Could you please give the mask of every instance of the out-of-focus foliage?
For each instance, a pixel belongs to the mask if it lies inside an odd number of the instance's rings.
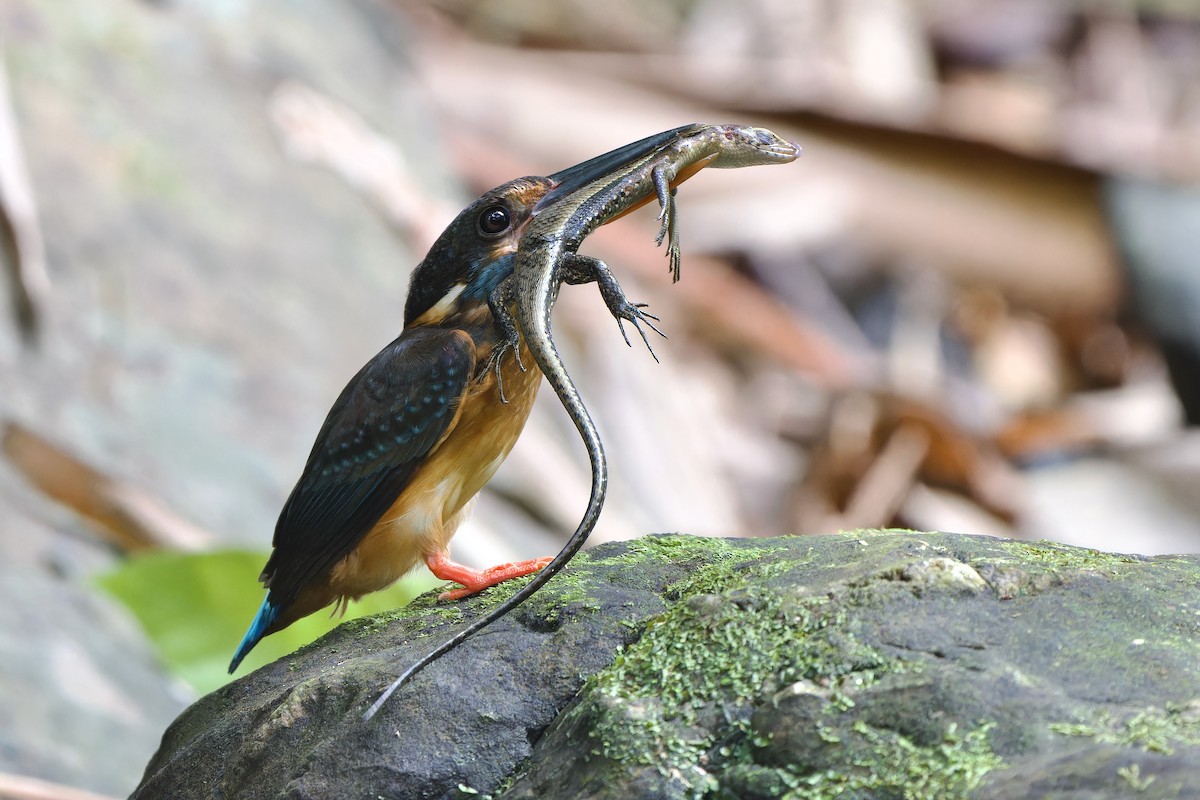
[[[266,560],[266,553],[237,550],[224,550],[200,554],[184,554],[161,551],[136,554],[96,580],[98,585],[125,604],[138,619],[166,665],[199,693],[205,693],[233,679],[227,672],[231,656],[264,595],[255,579]],[[311,642],[344,621],[402,606],[438,582],[426,573],[415,573],[389,588],[351,604],[344,619],[318,612],[261,641],[239,669],[239,676],[282,657]]]

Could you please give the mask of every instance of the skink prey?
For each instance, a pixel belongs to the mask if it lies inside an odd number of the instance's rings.
[[[660,206],[658,244],[665,242],[673,280],[679,280],[680,255],[674,187],[704,167],[726,168],[787,163],[797,159],[801,148],[764,129],[746,126],[692,124],[651,136],[548,176],[553,187],[538,201],[518,247],[513,273],[494,292],[489,304],[507,345],[493,356],[498,360],[509,349],[517,356],[521,338],[580,433],[588,453],[592,474],[590,501],[580,523],[560,553],[512,597],[416,662],[388,687],[365,715],[369,719],[395,690],[425,666],[527,599],[563,568],[585,542],[599,517],[607,488],[607,466],[603,446],[593,422],[559,356],[551,334],[550,317],[562,283],[596,282],[609,310],[619,323],[631,322],[649,346],[642,322],[654,329],[656,318],[643,311],[644,305],[629,302],[607,264],[577,252],[584,239],[597,228],[656,198]]]

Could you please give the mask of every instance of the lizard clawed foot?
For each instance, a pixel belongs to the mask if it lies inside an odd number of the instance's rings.
[[[508,306],[514,286],[513,278],[509,276],[498,285],[489,295],[488,302],[495,324],[500,334],[498,341],[489,354],[482,374],[486,375],[487,371],[495,371],[498,392],[501,403],[507,404],[507,399],[504,394],[501,367],[504,355],[511,350],[517,365],[522,373],[527,370],[520,357],[520,335]]]
[[[609,309],[616,319],[623,338],[627,346],[633,347],[624,327],[624,322],[628,321],[634,326],[655,361],[660,362],[648,339],[646,332],[642,326],[644,324],[664,339],[668,338],[665,333],[654,324],[660,321],[659,317],[641,310],[647,307],[647,303],[632,303],[625,301],[622,306]]]
[[[669,261],[669,271],[672,276],[672,282],[676,283],[680,280],[681,270],[681,252],[677,241],[672,241],[668,247],[667,254]]]
[[[565,280],[571,283],[596,282],[608,310],[617,321],[623,338],[627,345],[633,346],[623,324],[626,320],[636,328],[648,350],[657,363],[657,357],[642,326],[643,323],[660,336],[667,338],[665,333],[654,324],[660,321],[658,317],[642,310],[648,306],[644,303],[633,303],[628,300],[611,270],[604,262],[591,257],[572,254],[564,267]]]
[[[665,240],[667,244],[667,254],[669,261],[669,268],[673,282],[679,282],[681,271],[681,254],[678,230],[674,211],[675,201],[675,191],[672,190],[667,203],[662,206],[659,217],[662,223],[655,240],[657,246],[662,246]]]
[[[508,401],[504,393],[502,372],[501,367],[503,359],[506,353],[511,350],[516,364],[522,372],[526,372],[526,366],[521,362],[519,349],[514,342],[502,340],[493,349],[487,359],[483,373],[494,371],[496,377],[498,394],[501,402],[507,405]]]

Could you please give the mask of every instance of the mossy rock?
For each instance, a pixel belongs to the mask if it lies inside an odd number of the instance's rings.
[[[365,724],[360,715],[398,671],[516,589],[509,585],[452,606],[425,597],[406,609],[348,623],[318,642],[200,700],[168,729],[135,797],[140,798],[626,798],[1109,798],[1200,797],[1200,557],[1123,557],[1079,548],[950,534],[887,531],[804,538],[730,540],[665,535],[600,546],[584,554],[527,603],[421,673]]]

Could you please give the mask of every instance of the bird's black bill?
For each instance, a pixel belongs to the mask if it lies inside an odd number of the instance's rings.
[[[631,165],[682,135],[690,134],[705,126],[701,124],[691,124],[653,135],[554,173],[548,176],[557,185],[537,202],[534,213],[552,205],[576,191],[608,175],[620,175]]]

